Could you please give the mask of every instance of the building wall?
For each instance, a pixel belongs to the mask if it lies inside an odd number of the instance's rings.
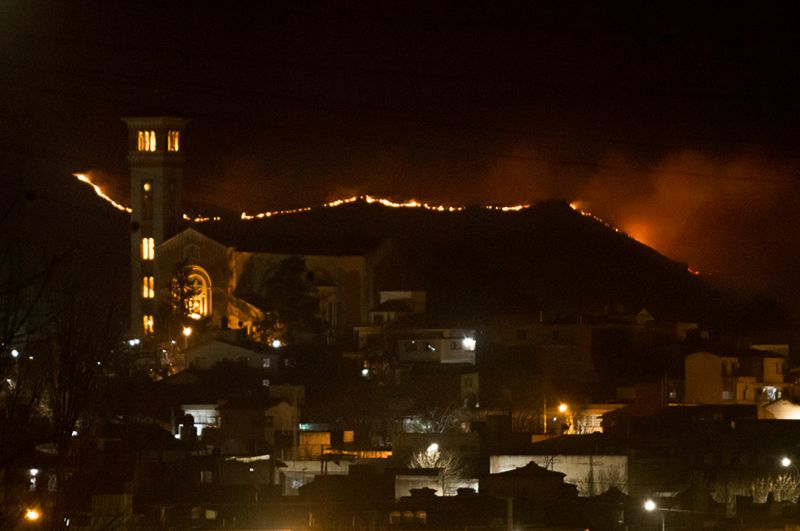
[[[763,359],[763,382],[770,384],[782,384],[784,381],[783,377],[784,359],[776,357],[774,358],[767,357]]]
[[[366,258],[359,256],[327,256],[305,255],[303,257],[307,269],[311,271],[320,271],[329,276],[335,285],[335,293],[327,293],[329,297],[334,297],[337,307],[337,320],[340,329],[350,330],[354,326],[367,322],[369,305],[370,289],[366,272]],[[257,292],[261,283],[284,260],[293,255],[266,253],[249,253],[241,257],[242,263],[236,265],[242,272],[237,278],[238,285],[246,292]]]
[[[331,436],[330,432],[307,431],[300,431],[299,438],[298,459],[317,459],[324,454],[325,450],[331,447]]]
[[[718,404],[723,402],[723,383],[721,358],[708,352],[697,352],[685,357],[685,402],[700,404]]]
[[[398,356],[399,361],[404,362],[461,363],[474,363],[475,359],[474,351],[464,351],[461,340],[453,339],[408,339],[399,341]]]

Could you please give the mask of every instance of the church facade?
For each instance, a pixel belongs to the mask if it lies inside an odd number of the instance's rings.
[[[181,144],[186,120],[178,117],[139,117],[124,119],[128,125],[131,192],[131,283],[130,328],[133,336],[166,335],[165,309],[177,272],[181,271],[192,288],[189,317],[215,329],[238,329],[248,331],[264,316],[256,297],[264,283],[288,258],[301,259],[305,266],[304,279],[312,288],[317,300],[316,316],[324,323],[328,343],[352,334],[353,327],[367,322],[369,309],[376,299],[375,282],[376,265],[387,257],[387,243],[365,244],[355,252],[341,251],[330,245],[321,245],[315,250],[314,242],[304,241],[276,243],[269,235],[259,238],[257,222],[244,220],[228,221],[225,227],[221,221],[190,222],[183,217],[181,205],[184,157]]]

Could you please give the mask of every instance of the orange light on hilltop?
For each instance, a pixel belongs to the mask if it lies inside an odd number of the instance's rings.
[[[377,203],[389,208],[419,208],[439,212],[461,212],[467,207],[460,205],[432,204],[414,199],[398,202],[385,198],[381,198],[369,195],[362,195],[339,199],[320,205],[321,208],[332,208],[362,200],[368,204]],[[293,214],[311,211],[315,207],[302,207],[300,208],[268,211],[252,214],[243,211],[239,217],[244,220],[262,219],[280,215]],[[75,173],[74,176],[80,181],[91,186],[97,195],[119,210],[131,213],[132,209],[117,202],[110,197],[84,173]],[[494,211],[505,212],[516,212],[530,208],[531,204],[520,204],[516,205],[484,205],[483,208]],[[184,213],[181,217],[186,221],[200,223],[222,221],[220,216],[189,215]],[[572,203],[573,208],[577,209]]]
[[[189,215],[184,213],[181,217],[186,221],[197,223],[204,223],[210,221],[220,221],[222,217],[218,216],[195,216],[193,217]]]
[[[364,195],[339,199],[320,205],[320,208],[331,208],[359,201],[363,201],[369,204],[377,203],[390,208],[421,208],[427,210],[442,212],[456,212],[464,210],[464,206],[442,205],[436,205],[423,202],[413,199],[401,202],[397,202],[386,198],[380,198],[369,195]],[[241,219],[247,220],[267,218],[278,215],[291,214],[313,210],[312,206],[294,209],[269,211],[253,214],[249,214],[244,211],[241,215]]]

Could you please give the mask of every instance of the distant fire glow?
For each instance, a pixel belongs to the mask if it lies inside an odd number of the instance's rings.
[[[635,226],[623,232],[619,229],[611,225],[602,219],[587,211],[582,208],[583,203],[580,201],[573,201],[568,205],[574,210],[584,216],[589,217],[602,224],[606,227],[618,233],[623,234],[636,241],[645,245],[651,246],[647,243],[646,244],[647,238],[643,236],[645,235],[647,230],[645,226]],[[687,266],[687,271],[693,275],[698,276],[701,274],[698,270]]]

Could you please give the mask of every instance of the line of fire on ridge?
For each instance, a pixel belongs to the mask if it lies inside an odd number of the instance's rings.
[[[308,207],[260,212],[255,214],[241,213],[241,219],[246,220],[262,219],[275,216],[307,212],[317,208],[332,208],[360,201],[370,204],[377,203],[386,207],[395,208],[418,208],[440,212],[459,212],[465,210],[466,206],[460,206],[436,204],[432,204],[414,199],[398,202],[385,198],[381,198],[370,195],[359,195],[324,203],[318,207]],[[131,213],[131,208],[120,204],[104,193],[101,187],[93,183],[86,174],[75,172],[74,176],[80,181],[89,185],[97,195],[119,210]],[[484,209],[503,212],[516,212],[530,208],[531,204],[518,204],[516,205],[483,205]],[[605,226],[619,233],[623,232],[589,212],[581,209],[578,201],[569,204],[572,209],[601,223]],[[222,220],[220,216],[191,215],[184,213],[183,220],[199,223]]]
[[[385,198],[380,198],[370,195],[360,195],[336,200],[320,205],[319,208],[329,208],[360,201],[370,204],[377,203],[386,207],[395,208],[419,208],[432,211],[441,212],[459,212],[465,210],[466,206],[461,206],[436,204],[432,204],[414,199],[400,202],[395,201]],[[311,211],[315,207],[304,207],[295,209],[267,211],[255,214],[242,213],[240,218],[246,220],[261,219],[279,215]],[[531,204],[520,204],[518,205],[483,205],[484,209],[506,212],[518,211],[530,208]]]
[[[420,208],[440,212],[461,212],[467,207],[450,205],[432,204],[414,199],[398,202],[385,198],[381,198],[370,195],[359,195],[324,203],[317,208],[332,208],[360,201],[370,204],[377,203],[386,207],[395,208]],[[121,211],[132,212],[131,208],[118,203],[106,194],[101,187],[92,182],[86,174],[75,172],[74,176],[80,181],[89,185],[97,195]],[[275,216],[307,212],[312,210],[316,207],[301,207],[301,208],[267,211],[254,214],[241,213],[241,219],[246,220],[262,219]],[[516,205],[483,205],[484,209],[503,212],[516,212],[530,208],[531,204],[518,204]],[[184,213],[183,220],[199,223],[222,220],[220,216],[191,215]],[[588,216],[617,232],[622,232],[591,213],[581,209],[578,202],[572,202],[569,206],[583,215]]]
[[[117,209],[131,214],[132,209],[114,201],[112,198],[105,194],[101,188],[90,180],[86,174],[80,173],[76,173],[72,175],[80,181],[92,187],[96,195],[100,197]]]
[[[377,203],[386,207],[395,208],[417,208],[439,212],[461,212],[467,207],[450,205],[432,204],[414,199],[398,202],[385,198],[380,198],[370,195],[357,195],[324,203],[318,207],[308,207],[260,212],[255,214],[241,213],[241,220],[251,220],[268,218],[275,216],[293,214],[311,211],[315,208],[332,208],[360,201],[370,204]],[[73,175],[79,180],[91,186],[96,194],[116,208],[129,213],[132,212],[131,208],[121,205],[105,194],[101,188],[90,180],[86,174],[77,173]],[[633,237],[588,211],[583,209],[580,201],[574,201],[568,204],[573,210],[589,218],[618,233]],[[483,205],[482,208],[489,210],[503,212],[517,212],[531,208],[531,203],[512,205]],[[222,221],[220,216],[191,215],[184,213],[183,219],[190,222],[199,223]],[[699,271],[690,267],[686,268],[692,275],[700,275]]]

